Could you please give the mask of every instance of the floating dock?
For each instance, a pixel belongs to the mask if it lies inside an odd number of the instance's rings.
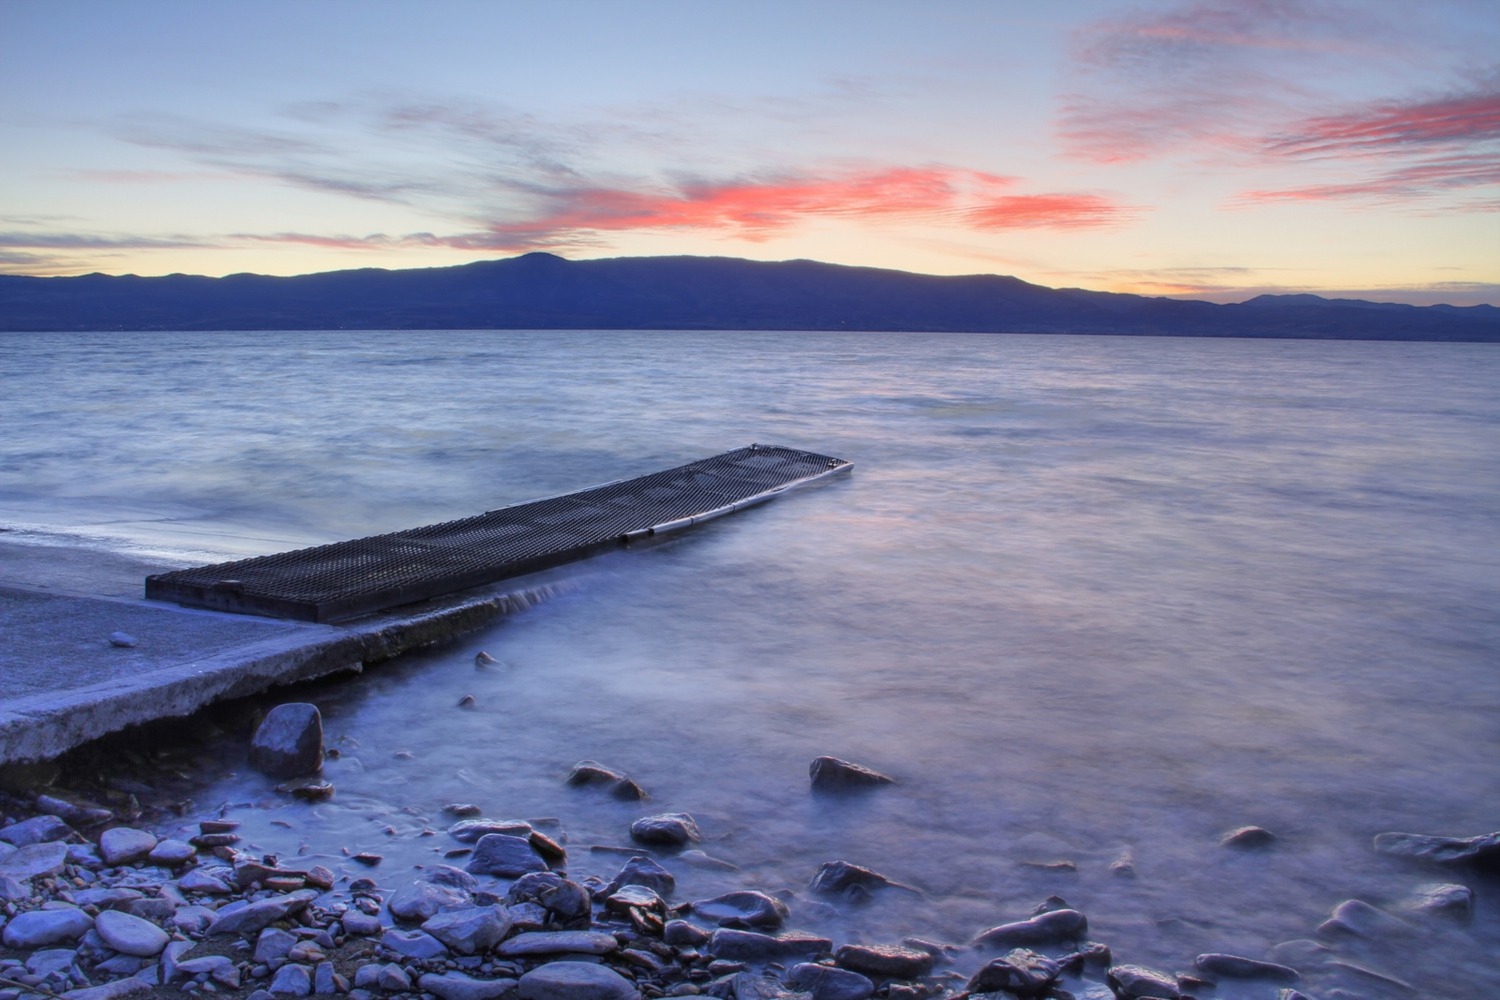
[[[481,515],[413,529],[261,557],[147,576],[145,598],[198,608],[321,623],[382,611],[544,570],[642,540],[677,531],[771,499],[788,490],[850,469],[850,463],[841,459],[778,446],[752,445],[672,469],[494,510]]]

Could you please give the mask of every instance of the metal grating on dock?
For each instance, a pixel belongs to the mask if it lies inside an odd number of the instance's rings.
[[[561,496],[518,504],[464,519],[289,552],[155,575],[146,578],[145,597],[201,608],[321,622],[387,609],[562,565],[640,539],[678,530],[771,498],[788,489],[850,468],[845,460],[777,446],[753,445],[668,470],[597,486]]]

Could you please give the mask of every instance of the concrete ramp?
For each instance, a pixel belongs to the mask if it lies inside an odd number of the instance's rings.
[[[752,445],[672,469],[508,507],[455,521],[295,551],[154,575],[146,578],[145,597],[192,607],[313,622],[330,622],[384,610],[545,570],[639,540],[679,530],[772,498],[789,489],[851,468],[845,460],[784,447]]]

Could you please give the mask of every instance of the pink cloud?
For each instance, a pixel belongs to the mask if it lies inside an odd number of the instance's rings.
[[[1076,229],[1112,227],[1126,223],[1134,217],[1134,211],[1098,195],[1080,194],[1047,194],[1043,195],[1013,195],[993,198],[969,211],[965,219],[976,229]]]
[[[1341,114],[1308,119],[1290,133],[1275,137],[1267,144],[1270,152],[1296,156],[1347,155],[1436,144],[1467,144],[1500,138],[1500,91],[1486,91],[1421,102],[1387,102]]]

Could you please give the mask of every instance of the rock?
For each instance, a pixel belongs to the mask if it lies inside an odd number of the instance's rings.
[[[66,1000],[122,1000],[127,997],[150,992],[155,988],[155,984],[144,979],[133,977],[128,977],[98,986],[67,991],[60,995]]]
[[[522,838],[529,838],[534,831],[530,823],[516,820],[494,820],[481,818],[464,820],[449,827],[448,834],[461,843],[475,843],[484,836],[490,834],[502,834]]]
[[[492,905],[470,907],[444,911],[433,916],[422,924],[422,930],[436,938],[455,952],[466,955],[478,954],[488,951],[501,941],[512,928],[512,920],[504,906]]]
[[[679,919],[666,921],[663,931],[663,941],[667,944],[675,946],[695,949],[707,944],[711,937],[709,932],[687,921]]]
[[[554,872],[537,872],[524,875],[512,884],[504,899],[507,906],[532,903],[541,907],[562,927],[578,924],[587,927],[591,919],[592,897],[585,887]]]
[[[1107,970],[1107,982],[1119,1000],[1135,1000],[1139,998],[1154,998],[1158,1000],[1178,1000],[1181,996],[1175,977],[1145,967],[1134,965],[1116,965]]]
[[[68,857],[68,846],[60,842],[46,842],[20,847],[0,859],[0,878],[12,878],[23,881],[31,878],[55,875],[62,871]]]
[[[294,963],[288,963],[277,970],[268,990],[273,996],[309,996],[312,992],[312,983],[311,970],[306,966]]]
[[[493,833],[482,836],[477,843],[465,870],[470,873],[513,878],[532,872],[546,871],[547,864],[536,852],[527,838]]]
[[[534,830],[527,839],[537,854],[550,864],[561,864],[565,862],[567,855],[566,849],[549,837],[539,831]]]
[[[637,819],[630,827],[630,837],[639,843],[655,846],[680,847],[700,840],[700,831],[692,816],[685,813],[664,813]]]
[[[382,946],[406,958],[425,960],[447,957],[448,953],[446,946],[434,937],[420,930],[407,931],[391,928],[386,930],[381,938]]]
[[[154,957],[160,954],[170,940],[169,935],[158,926],[140,917],[116,910],[103,910],[95,919],[94,928],[109,947],[120,953],[140,957]]]
[[[104,831],[99,838],[100,856],[105,864],[111,867],[130,864],[147,857],[150,852],[158,843],[157,838],[149,832],[126,827],[117,827]]]
[[[782,926],[789,914],[786,905],[779,900],[762,892],[747,890],[729,892],[710,899],[696,901],[691,904],[693,913],[723,925],[769,929],[773,930]]]
[[[180,906],[174,911],[171,921],[173,927],[178,931],[185,934],[196,936],[201,936],[205,933],[216,917],[216,912],[208,907],[197,905]]]
[[[272,709],[258,728],[251,742],[251,763],[255,768],[272,777],[287,778],[313,774],[321,771],[324,754],[323,730],[319,711],[314,705],[303,703],[285,703]]]
[[[1320,937],[1335,937],[1346,936],[1370,938],[1411,931],[1411,926],[1404,921],[1366,902],[1356,899],[1343,901],[1334,908],[1330,918],[1318,926],[1315,933]]]
[[[626,779],[626,775],[606,767],[592,760],[584,760],[574,765],[565,782],[570,786],[576,787],[599,786],[612,786]]]
[[[810,993],[814,1000],[866,1000],[874,994],[875,984],[864,975],[849,970],[811,963],[799,963],[789,970],[787,982],[793,989]]]
[[[32,950],[66,942],[75,942],[94,927],[94,918],[82,910],[72,907],[57,909],[45,909],[23,912],[10,919],[5,925],[0,938],[7,947],[22,950]]]
[[[934,956],[926,951],[890,946],[868,946],[851,944],[842,946],[834,953],[835,961],[839,967],[879,979],[915,979],[928,974],[934,963]]]
[[[409,976],[401,966],[393,963],[376,967],[372,985],[386,992],[407,992],[411,990],[412,983]]]
[[[390,899],[388,907],[392,915],[401,921],[423,922],[443,910],[473,905],[473,896],[471,890],[449,884],[443,884],[423,878],[402,887]]]
[[[378,917],[365,914],[356,909],[351,908],[341,916],[340,921],[346,934],[353,936],[373,936],[381,933],[382,926]]]
[[[812,1000],[811,994],[789,990],[773,977],[742,972],[733,976],[732,987],[735,1000]]]
[[[56,816],[50,815],[39,815],[23,821],[0,828],[0,840],[18,848],[52,841],[63,841],[75,832],[68,824]]]
[[[472,803],[450,803],[442,807],[442,811],[451,815],[462,817],[479,817],[483,811],[479,805]]]
[[[137,646],[137,639],[128,633],[118,630],[111,633],[108,638],[108,641],[111,646],[121,648],[129,648]]]
[[[1219,842],[1221,846],[1245,850],[1258,849],[1268,847],[1278,839],[1270,832],[1260,827],[1251,825],[1237,828],[1229,831],[1221,836]]]
[[[640,994],[632,983],[616,972],[603,966],[580,962],[560,961],[541,966],[523,975],[518,982],[518,989],[521,1000],[638,1000]]]
[[[1500,862],[1500,831],[1465,839],[1392,832],[1378,834],[1372,843],[1377,851],[1399,857],[1444,864],[1469,864],[1494,865]]]
[[[315,966],[313,976],[313,989],[315,994],[322,995],[329,995],[349,992],[349,985],[346,979],[336,971],[333,961],[322,961]]]
[[[227,881],[201,869],[196,869],[183,874],[177,881],[178,887],[185,892],[194,892],[212,895],[222,895],[232,893],[232,888]]]
[[[675,888],[675,877],[666,869],[651,859],[643,856],[635,856],[630,858],[599,895],[607,897],[624,885],[639,885],[646,886],[664,897],[669,896]]]
[[[734,961],[756,962],[803,956],[828,951],[832,946],[832,940],[807,934],[797,933],[775,936],[752,931],[721,928],[712,933],[707,950],[716,958]]]
[[[230,910],[219,910],[207,933],[211,936],[234,934],[245,936],[255,934],[276,921],[305,909],[308,903],[319,895],[313,890],[300,890],[289,894],[274,896],[250,902],[243,907]]]
[[[1040,996],[1048,992],[1061,973],[1063,967],[1057,962],[1027,949],[1015,949],[1005,956],[991,960],[970,979],[966,988],[970,993],[1009,993],[1023,997]]]
[[[611,933],[576,930],[572,931],[549,931],[527,932],[516,935],[502,942],[496,950],[499,955],[506,957],[557,954],[579,954],[602,955],[616,951],[620,945]]]
[[[441,975],[429,973],[421,975],[417,984],[422,991],[432,994],[443,1000],[499,1000],[517,987],[517,981],[510,979],[474,979],[457,972],[451,972]]]
[[[1297,970],[1285,965],[1220,953],[1199,954],[1195,960],[1196,969],[1208,975],[1231,978],[1269,979],[1282,982],[1292,982],[1301,978]]]
[[[182,840],[166,839],[158,842],[147,855],[147,859],[151,864],[169,868],[178,868],[193,860],[197,853],[196,848]]]
[[[230,957],[218,955],[211,955],[197,958],[182,960],[176,963],[175,972],[188,976],[207,975],[216,982],[231,989],[239,989],[241,978],[239,968]]]
[[[1467,886],[1448,883],[1427,883],[1415,887],[1407,904],[1409,908],[1419,913],[1434,915],[1465,922],[1472,918],[1474,906],[1474,891]]]
[[[298,942],[298,938],[288,931],[273,927],[266,927],[260,933],[256,941],[253,958],[256,963],[269,965],[286,960],[291,950]]]
[[[1088,926],[1087,919],[1081,912],[1071,909],[1061,909],[1041,913],[1026,920],[999,925],[982,932],[976,939],[977,944],[1002,947],[1049,945],[1075,940],[1086,935]]]
[[[645,886],[631,885],[621,887],[605,899],[606,909],[617,912],[626,912],[631,909],[639,909],[660,914],[665,912],[666,905],[660,896],[653,890]]]
[[[811,891],[826,894],[846,893],[851,888],[868,890],[900,885],[870,869],[839,860],[822,864],[808,886]]]
[[[811,786],[816,791],[847,791],[871,788],[895,783],[893,778],[869,768],[831,756],[820,756],[812,761],[809,767]]]

